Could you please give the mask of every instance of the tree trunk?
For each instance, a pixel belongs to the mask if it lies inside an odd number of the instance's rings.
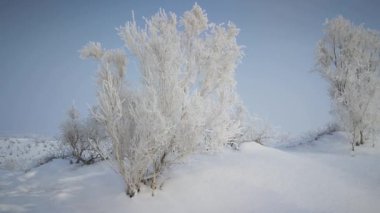
[[[352,152],[356,151],[355,150],[355,145],[357,145],[356,138],[355,129],[352,136],[351,146],[352,144]]]
[[[354,139],[355,141],[355,145],[358,146],[360,145],[360,136],[357,135],[359,134],[355,134]],[[359,132],[361,132],[360,130]]]
[[[127,197],[128,195],[131,199],[135,194],[135,192],[134,188],[129,185],[128,187],[127,185],[125,192],[126,190]]]
[[[360,134],[360,144],[363,145],[364,143],[363,129],[362,131],[361,129]]]

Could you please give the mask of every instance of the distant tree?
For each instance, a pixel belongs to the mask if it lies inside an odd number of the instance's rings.
[[[101,126],[95,119],[91,117],[84,121],[80,119],[79,113],[73,105],[68,111],[68,118],[63,122],[61,126],[62,138],[63,142],[69,146],[72,151],[72,156],[76,159],[76,163],[81,162],[85,164],[90,164],[95,162],[95,161],[103,158],[99,152],[99,146],[101,142],[105,140],[105,133]]]
[[[150,183],[154,190],[157,185],[157,178],[167,166],[186,155],[197,150],[215,150],[226,144],[240,134],[241,126],[242,107],[236,92],[234,75],[237,64],[242,56],[241,47],[235,42],[239,31],[234,24],[220,25],[209,23],[206,13],[196,3],[192,10],[185,12],[182,18],[178,19],[174,13],[166,13],[163,9],[147,20],[144,28],[138,27],[134,19],[119,29],[119,33],[129,51],[139,61],[139,71],[141,75],[141,84],[137,89],[129,87],[125,82],[125,72],[127,59],[123,50],[104,50],[99,43],[91,42],[83,48],[81,57],[96,59],[100,64],[98,86],[98,111],[94,113],[95,118],[103,124],[113,143],[114,156],[118,164],[119,172],[123,176],[127,194],[132,197],[139,190],[141,182]]]
[[[356,26],[341,16],[327,21],[325,25],[325,32],[323,37],[318,44],[317,53],[317,70],[328,82],[330,86],[330,94],[334,107],[334,111],[342,128],[352,134],[352,150],[354,150],[354,145],[364,144],[366,135],[377,128],[380,114],[379,108],[380,90],[380,37],[378,32],[373,30],[367,29],[362,26]]]
[[[234,146],[239,147],[240,143],[251,142],[255,142],[260,144],[263,145],[268,142],[275,139],[276,136],[277,138],[277,134],[270,124],[256,116],[247,116],[245,119],[241,136],[237,138],[236,143],[232,144]]]

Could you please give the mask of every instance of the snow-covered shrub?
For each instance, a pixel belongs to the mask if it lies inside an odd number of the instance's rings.
[[[363,144],[368,135],[378,129],[380,124],[379,120],[380,114],[380,49],[380,37],[379,32],[364,28],[362,25],[356,26],[349,21],[340,16],[332,20],[327,20],[324,36],[318,44],[317,53],[317,71],[327,80],[330,85],[330,96],[333,103],[334,111],[338,122],[342,129],[352,134],[352,151],[355,145]]]
[[[62,142],[70,147],[72,152],[73,157],[76,159],[76,163],[81,162],[85,164],[89,164],[93,163],[97,160],[104,158],[99,151],[99,147],[101,143],[105,140],[105,133],[102,127],[94,118],[90,117],[83,121],[79,118],[79,113],[73,105],[68,112],[68,118],[63,122],[61,127],[62,135]]]
[[[96,59],[100,64],[98,84],[98,110],[92,114],[104,126],[113,143],[114,156],[118,164],[118,169],[124,180],[127,194],[132,197],[139,189],[141,182],[150,182],[153,189],[157,186],[156,179],[165,168],[176,160],[197,150],[215,150],[223,146],[241,134],[241,118],[243,109],[236,92],[234,75],[236,67],[242,55],[241,48],[235,41],[239,31],[234,24],[220,25],[209,23],[205,12],[196,3],[193,8],[178,19],[174,13],[166,13],[163,9],[149,19],[145,19],[146,23],[144,28],[138,27],[134,19],[119,29],[119,34],[124,42],[127,49],[138,61],[141,78],[140,86],[136,88],[129,87],[125,82],[125,73],[127,58],[123,50],[104,50],[100,43],[91,42],[82,49],[81,57]]]
[[[262,145],[270,143],[272,140],[276,140],[278,134],[269,123],[262,119],[256,116],[252,116],[254,117],[251,117],[245,121],[242,129],[241,136],[236,139],[235,146],[239,147],[238,146],[242,143],[249,142],[254,142],[258,143]]]

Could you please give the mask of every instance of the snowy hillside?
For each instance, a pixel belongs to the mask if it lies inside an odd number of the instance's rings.
[[[12,172],[4,169],[0,170],[0,212],[114,212],[269,212],[377,212],[380,208],[380,169],[378,165],[380,157],[380,149],[361,146],[352,157],[349,143],[342,132],[322,137],[319,141],[281,150],[252,143],[244,143],[240,151],[226,150],[222,153],[211,155],[196,155],[181,164],[176,165],[166,172],[167,176],[161,190],[157,190],[153,197],[150,188],[143,188],[143,192],[131,199],[125,195],[121,178],[104,161],[88,166],[71,165],[68,160],[57,159],[27,172]]]
[[[0,139],[0,169],[17,170],[27,170],[34,167],[42,164],[54,158],[61,157],[65,155],[69,152],[67,148],[57,141],[44,138],[35,137],[31,138],[25,137],[4,137]]]

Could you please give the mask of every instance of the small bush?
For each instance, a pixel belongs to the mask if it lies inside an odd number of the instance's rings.
[[[103,159],[99,150],[99,146],[101,142],[105,139],[105,135],[103,130],[95,119],[89,118],[84,121],[80,120],[79,116],[79,112],[72,106],[68,112],[68,116],[67,120],[63,123],[61,127],[62,131],[62,142],[69,146],[72,152],[72,156],[76,159],[76,163],[80,163],[89,164],[96,162],[98,160]]]

